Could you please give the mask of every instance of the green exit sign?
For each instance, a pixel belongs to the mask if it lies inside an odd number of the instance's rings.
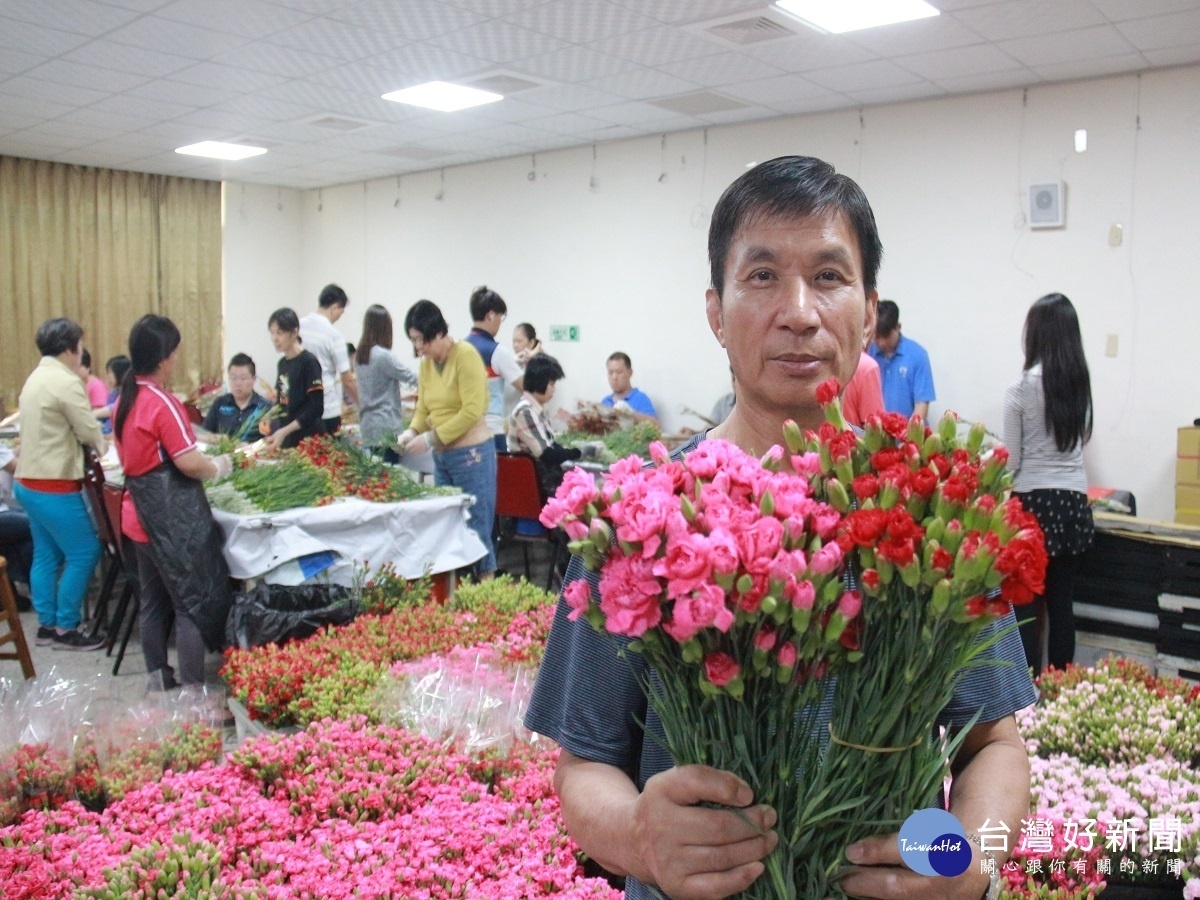
[[[578,342],[580,339],[580,326],[576,325],[552,325],[550,328],[550,340],[557,342]]]

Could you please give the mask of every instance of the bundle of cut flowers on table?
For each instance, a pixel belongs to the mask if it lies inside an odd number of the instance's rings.
[[[779,846],[765,859],[766,871],[745,896],[781,898],[841,896],[835,877],[848,843],[871,834],[897,830],[910,812],[934,805],[964,729],[945,740],[934,726],[958,679],[1001,635],[988,625],[1041,590],[1046,561],[1042,533],[1010,492],[1003,447],[981,455],[982,426],[960,441],[952,413],[933,432],[919,420],[888,414],[872,417],[861,435],[845,426],[835,380],[818,389],[827,420],[816,433],[785,425],[783,442],[757,459],[731,444],[710,438],[677,461],[657,442],[650,449],[653,466],[634,456],[614,464],[601,486],[587,472],[572,470],[542,513],[543,525],[563,527],[588,568],[598,574],[597,592],[583,578],[567,585],[564,595],[572,616],[620,638],[620,652],[640,654],[650,668],[641,681],[676,764],[706,764],[738,774],[778,816]]]

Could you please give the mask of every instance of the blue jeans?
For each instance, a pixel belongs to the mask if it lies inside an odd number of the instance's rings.
[[[435,471],[435,484],[456,486],[475,497],[475,502],[470,511],[469,525],[477,534],[488,552],[474,564],[475,575],[482,576],[494,572],[497,564],[492,539],[492,532],[496,499],[497,467],[494,441],[488,440],[476,445],[434,453]]]
[[[27,514],[33,538],[34,552],[30,580],[32,599],[41,626],[67,631],[77,627],[81,618],[82,602],[90,579],[102,551],[81,492],[53,493],[32,490],[19,483],[14,483],[14,494]]]

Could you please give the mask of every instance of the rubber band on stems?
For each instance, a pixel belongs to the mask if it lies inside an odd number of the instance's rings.
[[[831,741],[841,746],[866,752],[883,753],[894,753],[912,749],[920,745],[924,738],[919,738],[910,744],[902,747],[876,747],[851,743],[841,740],[834,734],[832,723],[828,723],[828,728]]]

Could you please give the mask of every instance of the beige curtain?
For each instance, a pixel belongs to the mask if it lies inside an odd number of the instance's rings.
[[[141,315],[152,312],[172,317],[184,337],[173,388],[187,392],[205,378],[221,377],[221,183],[0,156],[0,393],[9,412],[15,409],[20,388],[39,358],[33,336],[40,322],[59,315],[75,319],[85,328],[84,344],[91,352],[94,374],[103,378],[104,362],[113,355],[126,354],[129,329]]]

